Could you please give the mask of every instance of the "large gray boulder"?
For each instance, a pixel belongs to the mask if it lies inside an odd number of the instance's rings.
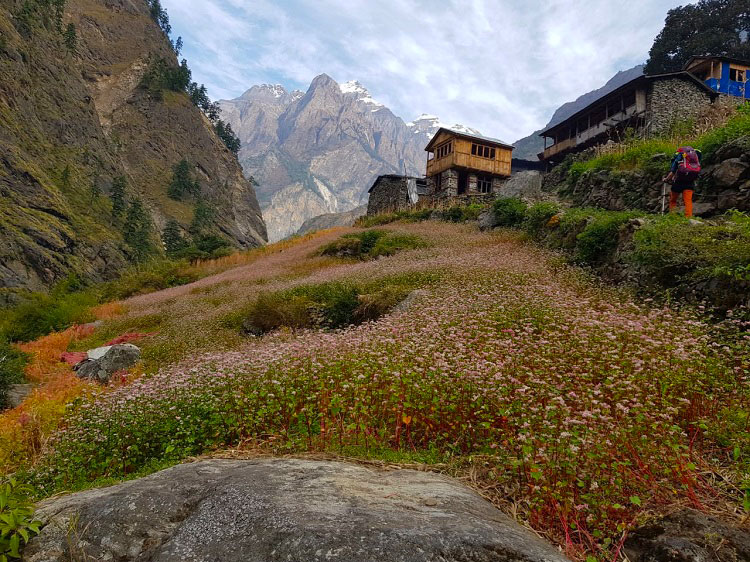
[[[511,178],[504,182],[497,193],[497,198],[515,197],[534,202],[543,198],[542,188],[543,176],[541,172],[537,171],[523,171],[512,175]]]
[[[300,562],[331,560],[346,562],[412,562],[416,561],[467,562],[567,561],[557,550],[511,520],[485,500],[456,481],[437,474],[406,470],[378,471],[347,463],[282,459],[259,460],[211,460],[176,466],[148,477],[101,489],[94,489],[48,500],[41,505],[37,515],[47,524],[26,549],[24,559],[29,562],[46,562],[70,560],[177,562]]]
[[[140,349],[136,346],[131,344],[116,344],[118,345],[106,346],[94,349],[88,351],[88,358],[75,367],[78,377],[85,379],[93,380],[104,383],[108,382],[113,374],[119,371],[127,369],[134,366],[140,359],[141,355]]]
[[[689,509],[683,509],[660,519],[656,519],[630,533],[625,544],[625,553],[631,562],[706,562],[745,561],[750,560],[750,531],[723,522],[711,516]]]

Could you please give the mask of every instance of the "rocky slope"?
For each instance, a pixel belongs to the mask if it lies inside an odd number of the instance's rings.
[[[31,3],[37,11],[30,28],[24,28],[19,19],[22,1],[0,3],[0,287],[46,288],[72,271],[94,280],[110,278],[128,264],[129,252],[112,214],[108,195],[114,178],[121,175],[127,178],[127,195],[141,197],[159,231],[168,218],[176,218],[184,227],[192,220],[194,201],[176,202],[165,196],[173,165],[183,158],[189,161],[201,186],[201,196],[214,209],[214,229],[240,248],[265,243],[265,228],[251,183],[244,178],[235,157],[215,135],[210,123],[183,93],[166,92],[160,101],[139,87],[150,56],[162,58],[174,66],[178,62],[168,40],[150,16],[145,0],[68,0],[62,24],[74,23],[78,35],[74,52],[67,48],[54,23],[44,25],[43,3]]]
[[[238,99],[221,101],[222,115],[232,126],[242,141],[240,159],[247,175],[251,176],[259,183],[258,194],[271,241],[295,234],[305,221],[319,215],[346,212],[366,202],[367,190],[378,175],[390,173],[424,174],[426,157],[423,147],[442,124],[437,117],[423,115],[408,124],[372,98],[366,88],[356,81],[339,84],[323,73],[313,80],[307,92],[288,92],[280,85],[254,86]]]
[[[638,65],[630,69],[618,72],[602,87],[582,95],[574,101],[565,103],[557,109],[550,120],[544,128],[534,132],[529,136],[514,142],[515,149],[513,154],[514,158],[530,160],[538,160],[537,154],[544,150],[544,140],[538,135],[542,130],[559,123],[602,96],[614,90],[624,84],[643,74],[643,65]]]
[[[340,213],[331,213],[317,216],[305,221],[299,229],[296,234],[300,235],[316,231],[342,226],[352,226],[358,218],[366,214],[367,210],[367,206],[363,205],[351,210]]]

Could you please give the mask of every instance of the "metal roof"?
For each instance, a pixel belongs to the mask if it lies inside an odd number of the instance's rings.
[[[424,150],[428,152],[438,136],[442,131],[457,136],[477,140],[507,148],[512,150],[514,147],[508,143],[498,139],[475,134],[471,134],[441,126],[434,135]]]

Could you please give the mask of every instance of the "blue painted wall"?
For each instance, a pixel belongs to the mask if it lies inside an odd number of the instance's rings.
[[[715,91],[734,96],[750,99],[750,80],[744,83],[729,80],[730,70],[730,64],[724,61],[721,65],[721,79],[710,79],[706,80],[706,84]],[[749,70],[746,74],[746,78],[750,72]]]

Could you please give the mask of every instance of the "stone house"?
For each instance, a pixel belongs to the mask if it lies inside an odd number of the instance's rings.
[[[501,185],[511,174],[512,146],[500,140],[446,128],[440,128],[433,137],[425,149],[428,153],[428,157],[426,174],[428,191],[435,198],[490,195],[499,191]]]
[[[621,140],[627,128],[632,128],[647,136],[652,136],[666,133],[677,123],[697,116],[705,107],[717,99],[720,94],[691,72],[682,71],[665,74],[640,76],[606,94],[561,122],[547,128],[539,134],[545,139],[545,149],[538,157],[551,165],[558,163],[568,154],[612,140]]]
[[[369,197],[367,208],[367,215],[373,215],[401,210],[415,205],[421,200],[428,196],[427,179],[391,174],[389,175],[382,175],[378,177],[368,191]]]

